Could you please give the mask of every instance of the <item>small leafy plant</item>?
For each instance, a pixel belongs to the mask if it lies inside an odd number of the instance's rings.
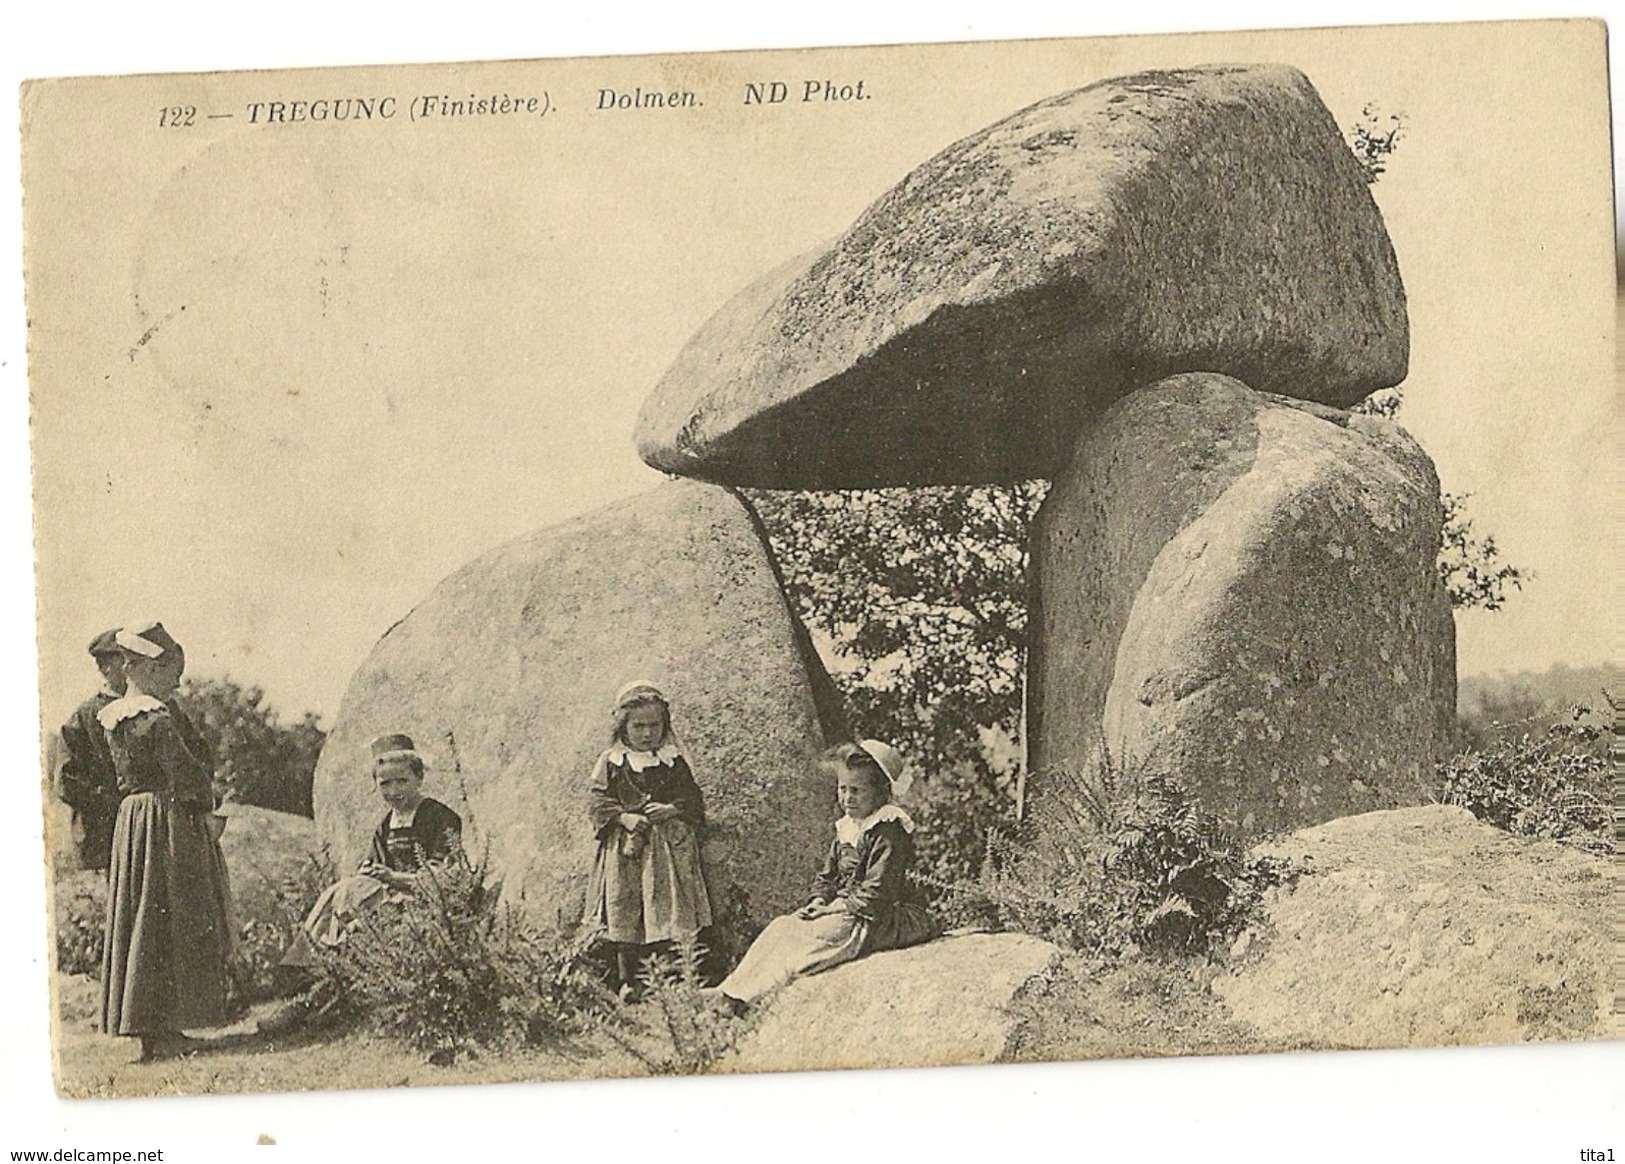
[[[57,969],[64,974],[101,977],[107,892],[105,875],[88,876],[58,873],[54,879],[55,899],[55,937]]]
[[[646,963],[643,974],[645,1014],[652,1016],[662,1050],[653,1055],[640,1051],[639,1056],[656,1074],[696,1074],[711,1071],[754,1023],[750,1017],[736,1015],[705,987],[710,958],[704,946],[692,940],[655,955]]]
[[[1059,770],[1038,775],[1046,826],[1040,843],[1028,827],[1017,837],[991,833],[981,870],[973,881],[926,883],[951,902],[951,921],[1029,932],[1089,955],[1108,960],[1139,953],[1161,956],[1210,953],[1228,943],[1258,912],[1265,889],[1293,880],[1302,870],[1275,858],[1247,858],[1241,844],[1211,817],[1194,809],[1180,781],[1160,771],[1126,776],[1104,752],[1089,775]]]
[[[1601,855],[1613,851],[1612,799],[1608,747],[1612,739],[1612,714],[1605,720],[1585,706],[1574,706],[1563,720],[1539,726],[1526,722],[1498,726],[1480,745],[1469,747],[1438,766],[1438,797],[1442,803],[1459,805],[1483,821],[1518,835],[1561,841]],[[1611,713],[1617,714],[1617,701],[1605,693]]]
[[[488,880],[485,864],[461,860],[428,867],[412,892],[365,915],[324,963],[328,989],[337,995],[336,1007],[350,1012],[378,1033],[403,1042],[441,1064],[482,1051],[529,1045],[563,1046],[605,1022],[620,1022],[617,999],[585,965],[583,946],[537,932],[518,911],[500,901],[500,886]]]
[[[235,1015],[245,1013],[250,1005],[287,995],[291,983],[280,967],[280,961],[312,906],[323,890],[340,876],[329,851],[325,849],[308,855],[293,872],[274,882],[269,899],[262,899],[260,911],[243,914],[236,919],[238,928],[235,956],[228,972],[227,1005]]]

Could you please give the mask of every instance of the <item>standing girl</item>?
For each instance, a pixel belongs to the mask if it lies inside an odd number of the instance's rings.
[[[703,799],[671,727],[669,702],[654,685],[642,681],[629,684],[617,694],[612,712],[610,747],[599,757],[589,784],[589,813],[598,844],[588,888],[584,925],[602,929],[615,951],[619,991],[624,1000],[636,996],[638,961],[650,944],[693,940],[713,920],[701,862],[699,832],[704,822]]]
[[[223,1025],[227,1021],[226,980],[231,938],[225,868],[218,844],[220,818],[213,816],[212,764],[207,745],[173,700],[184,668],[184,651],[159,623],[119,631],[114,640],[124,655],[129,691],[99,712],[122,796],[113,834],[102,975],[101,1029],[108,1034],[140,1037],[143,1061],[174,1054],[184,1046],[183,1030]]]
[[[904,761],[896,749],[881,741],[867,739],[860,744],[841,744],[824,753],[821,765],[835,777],[837,799],[842,810],[825,863],[814,880],[811,900],[797,912],[774,919],[759,935],[734,971],[719,985],[718,992],[735,1004],[748,1004],[797,977],[809,975],[874,952],[918,944],[936,936],[939,928],[911,891],[906,876],[914,860],[913,821],[892,799],[906,784]]]

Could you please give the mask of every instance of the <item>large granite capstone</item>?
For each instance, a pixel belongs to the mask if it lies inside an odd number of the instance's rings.
[[[1051,818],[1044,799],[1067,795],[1068,779],[1097,774],[1103,758],[1121,775],[1166,772],[1182,779],[1202,806],[1250,834],[1426,800],[1434,763],[1450,742],[1455,714],[1454,625],[1435,564],[1442,520],[1437,480],[1430,459],[1400,427],[1383,420],[1255,392],[1229,377],[1189,373],[1133,393],[1079,442],[1072,465],[1056,479],[1035,523],[1028,694],[1031,804],[1041,827]]]
[[[609,742],[609,709],[617,689],[633,679],[653,680],[673,699],[675,725],[706,798],[709,822],[704,851],[715,910],[730,940],[804,899],[837,813],[832,789],[814,770],[828,731],[840,732],[833,705],[821,717],[814,690],[829,684],[799,625],[792,619],[750,514],[728,490],[691,482],[674,482],[492,550],[453,574],[381,639],[349,685],[316,772],[314,798],[319,831],[346,867],[361,856],[383,811],[370,776],[368,742],[384,732],[409,732],[432,761],[424,790],[464,815],[472,856],[486,855],[506,894],[542,925],[568,930],[578,922],[595,845],[585,809],[592,763]]]
[[[752,486],[806,489],[992,482],[1051,476],[1062,468],[1088,418],[1128,390],[1180,371],[1215,369],[1262,389],[1345,407],[1404,378],[1409,353],[1405,298],[1394,254],[1363,174],[1311,83],[1293,67],[1254,64],[1149,72],[1104,81],[1039,102],[949,147],[908,175],[829,247],[786,264],[742,292],[694,336],[646,403],[636,429],[640,453],[651,465],[679,475]]]

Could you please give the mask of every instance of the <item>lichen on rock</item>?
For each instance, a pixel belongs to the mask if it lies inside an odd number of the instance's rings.
[[[1314,871],[1275,895],[1250,947],[1212,988],[1234,1017],[1269,1037],[1315,1047],[1402,1047],[1608,1037],[1613,990],[1612,879],[1609,860],[1552,842],[1518,838],[1477,821],[1460,807],[1426,806],[1358,815],[1299,831],[1260,847],[1262,852],[1304,863]]]
[[[1454,710],[1454,627],[1435,566],[1441,519],[1437,481],[1430,459],[1403,430],[1387,421],[1255,391],[1224,375],[1186,374],[1137,391],[1116,405],[1080,443],[1041,507],[1034,531],[1028,733],[1033,804],[1042,824],[1045,770],[1086,771],[1105,753],[1117,771],[1156,770],[1177,776],[1204,809],[1253,834],[1426,799],[1434,761],[1449,742]]]
[[[1404,378],[1409,342],[1404,290],[1383,221],[1333,118],[1303,73],[1279,64],[1156,71],[1109,79],[1046,99],[949,146],[905,177],[828,247],[787,263],[741,293],[692,338],[642,409],[636,436],[644,460],[668,472],[741,485],[806,489],[997,482],[1051,476],[1089,420],[1124,392],[1179,371],[1209,369],[1233,374],[1257,388],[1345,406]]]

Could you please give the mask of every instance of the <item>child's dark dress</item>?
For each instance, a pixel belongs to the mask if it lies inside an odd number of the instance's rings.
[[[778,917],[765,928],[720,988],[726,996],[749,1002],[790,981],[878,951],[900,948],[930,940],[940,932],[936,922],[916,899],[906,875],[913,862],[912,822],[903,810],[888,803],[860,822],[842,818],[824,864],[816,878],[810,903],[827,903],[838,898],[846,901],[848,910],[805,920],[793,914]]]
[[[633,945],[691,939],[713,922],[701,861],[699,831],[704,822],[703,798],[683,755],[670,745],[653,754],[635,752],[617,745],[600,756],[589,785],[589,815],[599,844],[588,885],[584,925],[602,929],[609,941]],[[640,812],[650,803],[670,804],[678,810],[676,818],[652,824],[642,838],[635,838],[618,823],[622,812]]]
[[[462,821],[457,813],[441,802],[425,796],[415,810],[411,823],[403,827],[392,827],[393,811],[386,812],[374,832],[367,860],[381,864],[396,872],[418,872],[426,862],[442,860],[451,854],[460,844]]]
[[[446,860],[461,849],[462,819],[453,809],[428,796],[418,803],[409,824],[395,827],[393,810],[387,811],[377,826],[365,862],[375,862],[397,872],[416,873],[428,863]],[[337,882],[322,892],[280,962],[285,966],[313,968],[321,963],[316,947],[338,948],[357,919],[388,901],[401,899],[381,880],[359,872]]]
[[[102,976],[101,1030],[117,1035],[149,1035],[222,1025],[227,1020],[226,977],[232,938],[224,859],[207,822],[213,810],[212,761],[204,741],[178,707],[138,692],[107,703],[100,714],[122,797],[113,833]]]

